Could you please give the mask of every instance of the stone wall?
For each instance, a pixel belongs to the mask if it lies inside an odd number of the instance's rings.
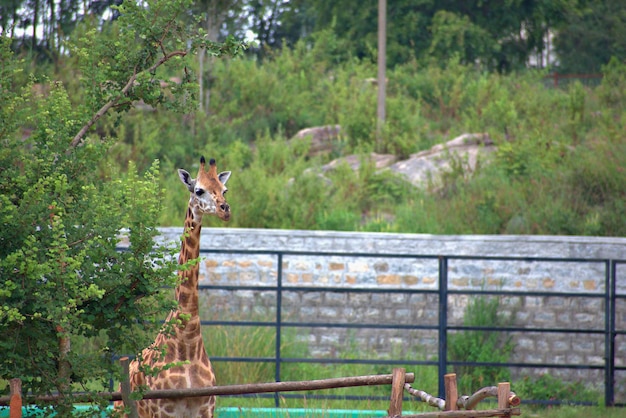
[[[428,235],[204,228],[202,238],[203,260],[201,264],[201,285],[235,285],[235,290],[202,291],[203,319],[273,320],[276,312],[276,292],[265,287],[276,286],[278,273],[276,252],[321,252],[333,255],[283,255],[283,287],[282,320],[290,322],[343,323],[388,325],[388,328],[349,329],[338,327],[290,327],[297,340],[306,341],[313,356],[336,356],[347,347],[358,347],[368,358],[398,358],[420,360],[436,358],[438,346],[437,326],[438,322],[439,256],[448,256],[448,324],[461,326],[469,298],[477,296],[453,293],[457,291],[497,290],[511,292],[499,297],[503,314],[511,317],[512,326],[530,328],[573,328],[579,330],[605,330],[606,260],[626,260],[626,239],[612,238],[531,236],[436,236]],[[532,369],[512,368],[514,375],[546,372],[569,379],[584,380],[600,387],[604,384],[603,370],[548,369],[539,366],[547,363],[604,365],[605,347],[604,335],[593,333],[568,333],[516,332],[511,334],[516,347],[512,361],[537,365]],[[626,337],[618,335],[616,341],[616,366],[626,366]],[[617,264],[617,294],[626,295],[626,264]],[[619,299],[616,308],[618,330],[626,330],[626,299]],[[573,258],[577,261],[465,259],[469,257],[509,257],[554,259]],[[178,242],[181,228],[166,228],[162,230],[165,240]],[[616,379],[620,388],[626,381],[626,372],[617,372]],[[258,254],[243,254],[238,251],[269,252]],[[427,329],[405,329],[413,324]],[[388,291],[381,293],[368,293],[367,289]],[[364,256],[345,255],[341,253],[358,253]],[[210,253],[215,250],[235,253]]]

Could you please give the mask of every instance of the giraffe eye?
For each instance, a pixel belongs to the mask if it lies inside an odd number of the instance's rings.
[[[202,189],[197,189],[195,192],[195,193],[197,196],[201,196],[206,192]]]

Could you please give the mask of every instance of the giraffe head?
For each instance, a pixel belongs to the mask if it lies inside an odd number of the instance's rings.
[[[230,171],[222,172],[218,174],[215,159],[210,159],[208,171],[205,169],[206,161],[203,155],[200,161],[200,167],[198,173],[197,178],[193,179],[187,171],[182,169],[178,170],[179,176],[181,180],[190,192],[190,197],[189,208],[194,211],[193,216],[199,218],[204,214],[209,214],[218,216],[221,220],[228,221],[231,217],[230,207],[224,196],[227,191],[226,183],[231,175]]]

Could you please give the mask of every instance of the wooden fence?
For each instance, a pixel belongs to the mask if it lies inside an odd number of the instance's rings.
[[[521,415],[519,396],[510,391],[510,383],[500,383],[496,386],[483,388],[469,396],[458,396],[456,374],[446,374],[445,379],[445,399],[434,397],[423,391],[412,388],[410,384],[414,382],[416,376],[412,373],[408,373],[402,368],[395,368],[390,375],[375,375],[304,381],[282,382],[207,387],[187,389],[175,389],[143,392],[143,399],[157,399],[189,397],[251,394],[275,392],[304,391],[375,385],[391,385],[391,393],[387,418],[424,418],[445,417],[449,418],[508,417]],[[23,401],[21,391],[21,381],[13,378],[10,382],[11,396],[0,398],[0,405],[9,405],[10,418],[21,418]],[[423,413],[416,415],[402,415],[404,393],[406,392],[440,411]],[[134,403],[131,399],[129,385],[123,384],[124,392],[101,392],[98,396],[112,401],[123,400],[130,411],[130,418],[138,417]],[[485,410],[474,410],[478,403],[488,397],[497,397],[497,408]],[[58,401],[58,396],[41,396],[28,400],[30,401],[46,403]],[[85,401],[93,400],[93,395],[84,398]],[[75,395],[76,402],[81,400],[81,395]]]

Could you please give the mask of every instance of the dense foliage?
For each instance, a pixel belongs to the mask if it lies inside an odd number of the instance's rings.
[[[0,379],[21,378],[24,393],[41,394],[60,392],[64,397],[58,410],[63,416],[72,401],[70,391],[105,389],[115,365],[111,360],[114,354],[136,352],[148,344],[168,311],[176,306],[169,292],[162,289],[176,285],[178,264],[173,251],[155,242],[163,189],[159,183],[159,164],[153,157],[140,175],[131,162],[122,173],[117,167],[106,164],[113,139],[99,135],[90,128],[111,129],[135,101],[181,111],[194,98],[185,88],[189,82],[164,89],[157,78],[165,64],[182,71],[185,64],[184,57],[200,45],[216,56],[242,47],[232,40],[225,44],[207,44],[201,34],[189,32],[178,16],[190,3],[183,1],[151,2],[139,7],[132,1],[119,6],[120,17],[113,26],[99,30],[88,25],[76,29],[80,40],[67,45],[71,53],[65,73],[69,82],[38,80],[24,72],[25,62],[12,55],[9,38],[0,37],[0,315]],[[129,242],[129,251],[117,251],[121,231]]]
[[[57,40],[53,66],[38,65],[42,58],[13,51],[17,41],[2,37],[0,53],[0,328],[0,378],[22,377],[25,387],[38,393],[71,390],[70,380],[87,388],[109,375],[109,353],[133,351],[147,344],[136,319],[160,319],[171,304],[159,290],[177,279],[169,250],[154,245],[157,225],[182,225],[187,197],[176,176],[175,168],[193,170],[200,154],[217,159],[220,169],[233,171],[229,199],[233,210],[232,227],[294,228],[433,233],[626,235],[626,67],[623,56],[597,58],[604,76],[598,85],[574,82],[555,88],[544,81],[545,72],[520,69],[529,50],[515,54],[469,12],[432,10],[431,33],[418,47],[428,55],[414,54],[406,43],[390,40],[390,52],[402,55],[387,71],[387,118],[381,137],[376,134],[376,88],[370,80],[376,75],[364,29],[341,24],[349,9],[327,10],[331,22],[318,28],[316,14],[309,15],[313,29],[304,38],[293,38],[281,48],[265,49],[261,56],[219,60],[189,59],[194,50],[210,56],[235,55],[243,46],[229,38],[222,44],[209,43],[197,24],[208,25],[208,14],[196,20],[189,11],[201,6],[186,0],[159,0],[138,4],[130,0],[116,9],[111,23],[86,18]],[[439,185],[419,189],[397,176],[364,162],[357,171],[344,164],[322,174],[321,165],[347,154],[390,153],[401,159],[465,132],[488,132],[498,150],[470,174],[465,161],[456,160]],[[290,139],[303,127],[340,124],[341,132],[329,153],[311,156],[309,139]],[[119,229],[127,228],[131,251],[115,252]],[[500,67],[496,54],[506,54],[508,74],[487,70]],[[210,67],[202,73],[206,91],[197,88],[194,75],[206,64]],[[293,5],[322,13],[316,2],[294,1]],[[93,350],[67,350],[66,341],[77,341]],[[259,2],[252,10],[265,20],[267,3]],[[267,47],[278,33],[267,26]],[[589,24],[589,14],[578,14],[580,25]],[[417,17],[405,14],[410,23],[423,27]],[[485,67],[474,64],[493,53]],[[203,109],[197,107],[198,92],[202,92]],[[501,31],[508,34],[518,22]]]
[[[626,142],[624,136],[624,64],[616,59],[604,68],[604,78],[597,87],[574,81],[555,89],[544,73],[528,71],[506,76],[478,71],[452,58],[444,69],[416,61],[388,72],[388,116],[383,140],[377,142],[375,112],[376,88],[366,80],[376,74],[371,63],[354,60],[339,65],[333,60],[335,36],[327,32],[320,37],[320,43],[311,49],[300,43],[295,48],[276,51],[272,59],[259,62],[242,59],[220,61],[214,65],[209,114],[197,113],[185,120],[161,113],[136,112],[122,130],[124,136],[115,149],[118,161],[134,160],[146,168],[153,157],[163,161],[167,193],[171,196],[161,218],[163,225],[181,225],[186,201],[172,174],[176,167],[190,167],[201,153],[215,156],[222,166],[237,173],[231,181],[232,227],[326,229],[459,234],[557,234],[622,236],[626,233],[624,195],[626,188]],[[443,186],[419,191],[398,177],[365,164],[356,172],[343,165],[320,178],[322,164],[342,155],[367,152],[392,153],[401,159],[465,132],[488,132],[499,150],[470,176],[465,161],[458,161],[443,177]],[[329,155],[310,157],[307,141],[288,140],[301,128],[325,124],[341,124],[342,133]]]
[[[390,68],[407,63],[414,59],[444,61],[457,54],[463,63],[477,64],[487,69],[505,72],[523,69],[529,64],[540,67],[549,66],[561,72],[597,72],[613,56],[624,56],[626,49],[626,8],[623,2],[607,0],[506,0],[495,2],[479,0],[452,1],[414,0],[387,1],[387,59]],[[378,2],[353,0],[203,0],[194,2],[186,11],[186,21],[208,32],[210,40],[223,40],[229,34],[242,39],[246,37],[255,39],[256,44],[249,52],[262,59],[272,55],[272,51],[286,46],[294,47],[300,40],[312,45],[320,32],[329,31],[336,36],[346,56],[376,62]],[[58,67],[63,57],[64,43],[78,26],[77,22],[88,21],[102,25],[109,24],[121,15],[111,5],[119,4],[121,0],[104,0],[93,2],[82,2],[75,0],[0,0],[0,32],[10,33],[14,40],[14,48],[32,54],[40,63],[51,62]],[[211,75],[207,72],[203,81],[209,81]]]

